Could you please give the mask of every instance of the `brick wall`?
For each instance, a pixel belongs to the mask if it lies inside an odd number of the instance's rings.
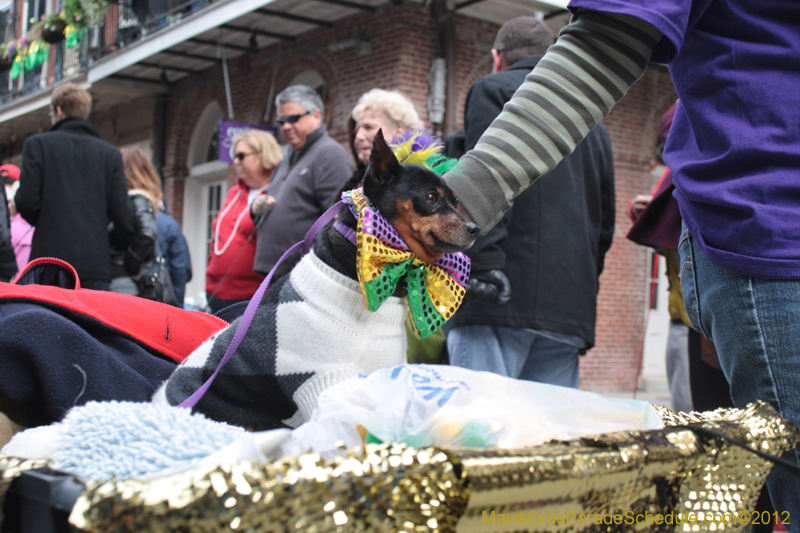
[[[328,120],[331,135],[346,146],[346,120],[360,95],[374,87],[399,89],[413,100],[423,120],[427,118],[428,71],[432,60],[438,55],[439,40],[436,26],[428,12],[418,4],[387,6],[375,14],[359,14],[340,22],[330,29],[319,29],[302,36],[293,43],[274,46],[231,62],[230,71],[235,121],[262,123],[266,112],[272,121],[275,111],[269,100],[304,70],[314,69],[325,81],[328,92]],[[655,144],[658,119],[675,98],[669,75],[664,68],[652,67],[604,121],[613,141],[616,164],[617,220],[615,237],[601,281],[596,347],[582,360],[582,388],[597,390],[630,390],[634,388],[641,354],[645,320],[646,251],[624,239],[630,225],[624,210],[628,200],[636,194],[649,192],[654,184],[647,168]],[[164,171],[170,211],[180,220],[189,141],[199,115],[212,100],[227,110],[221,67],[214,67],[203,74],[185,79],[172,88],[169,100]],[[457,123],[460,128],[463,121],[463,105],[467,90],[475,79],[492,71],[490,51],[498,26],[456,15],[456,76],[458,87]],[[369,40],[368,50],[357,47],[332,52],[327,46],[357,36]]]
[[[606,257],[604,272],[601,276],[596,337],[596,346],[582,361],[581,374],[582,388],[609,391],[634,391],[641,359],[646,316],[647,262],[648,249],[635,244],[624,238],[632,225],[626,213],[627,204],[635,195],[650,192],[656,184],[648,170],[657,139],[657,127],[661,116],[676,98],[669,75],[663,67],[651,66],[603,122],[612,140],[615,161],[616,226],[612,247]]]

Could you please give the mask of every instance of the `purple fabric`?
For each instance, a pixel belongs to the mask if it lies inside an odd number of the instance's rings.
[[[658,190],[654,192],[652,200],[636,220],[627,235],[628,239],[638,244],[658,249],[677,250],[681,231],[681,218],[677,202],[673,196],[674,187],[671,172],[661,180]]]
[[[334,223],[333,227],[349,240],[354,246],[357,246],[357,241],[356,232],[338,220]]]
[[[572,0],[568,7],[632,15],[653,25],[665,35],[654,51],[653,61],[666,61],[680,99],[665,150],[665,161],[672,171],[682,218],[707,256],[717,264],[741,274],[780,279],[800,279],[800,90],[800,36],[796,21],[800,19],[800,1],[785,0]]]
[[[659,138],[662,143],[666,142],[670,130],[674,119],[674,115],[678,104],[677,100],[664,114],[661,119],[659,123]]]
[[[411,153],[424,150],[434,146],[442,146],[445,144],[437,138],[430,130],[418,131],[407,130],[404,134],[396,136],[389,144],[393,147],[400,146],[410,139],[415,138],[409,151]]]

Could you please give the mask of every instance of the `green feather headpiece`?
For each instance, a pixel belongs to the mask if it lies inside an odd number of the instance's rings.
[[[396,137],[389,145],[399,163],[411,163],[421,165],[431,170],[440,176],[452,168],[457,163],[456,159],[449,158],[440,153],[443,147],[443,143],[425,129],[414,132],[408,132],[402,137]]]

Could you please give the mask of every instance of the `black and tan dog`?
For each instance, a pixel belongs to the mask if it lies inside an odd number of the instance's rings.
[[[194,409],[213,419],[258,430],[284,426],[296,427],[308,419],[316,404],[317,396],[325,389],[350,377],[405,362],[406,344],[404,321],[407,314],[406,302],[396,294],[385,301],[373,312],[366,310],[358,279],[356,266],[357,248],[341,230],[331,227],[322,230],[312,251],[297,264],[289,275],[273,283],[260,304],[246,336]],[[469,248],[477,236],[479,228],[456,212],[457,200],[438,174],[420,165],[399,162],[379,131],[374,140],[369,170],[364,178],[363,194],[397,232],[409,249],[422,261],[435,264],[444,254]],[[155,395],[154,402],[178,405],[191,395],[212,375],[230,344],[239,320],[209,339],[183,362]],[[357,225],[353,214],[346,205],[339,212],[339,221],[355,232]]]

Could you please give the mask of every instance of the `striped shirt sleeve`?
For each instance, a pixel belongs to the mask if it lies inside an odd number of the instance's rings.
[[[514,198],[573,151],[577,145],[625,94],[643,72],[662,34],[651,25],[634,17],[581,10],[561,32],[557,41],[549,50],[477,143],[444,178],[484,234],[497,223],[510,206]]]

